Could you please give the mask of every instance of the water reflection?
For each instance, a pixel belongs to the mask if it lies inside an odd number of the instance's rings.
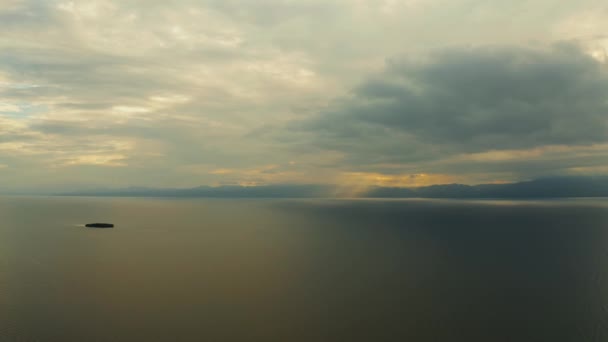
[[[0,340],[84,340],[361,341],[431,341],[454,340],[479,341],[570,341],[607,339],[606,287],[608,208],[604,200],[519,202],[495,201],[397,200],[292,200],[272,201],[39,198],[1,198],[0,203],[0,306]],[[73,224],[94,220],[111,221],[118,225],[114,230],[88,230]]]

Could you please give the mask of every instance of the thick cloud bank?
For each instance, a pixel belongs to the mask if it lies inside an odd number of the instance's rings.
[[[530,150],[561,146],[566,151],[587,148],[608,142],[608,74],[605,64],[585,53],[577,44],[561,43],[545,47],[496,46],[444,49],[426,58],[413,61],[404,58],[389,61],[384,71],[365,81],[346,98],[339,99],[331,107],[314,118],[296,125],[299,130],[314,132],[316,144],[345,153],[353,163],[375,162],[418,162],[444,160],[458,156],[493,152],[499,156],[486,155],[481,161],[504,159],[499,151],[518,151],[536,158],[544,156],[543,150],[534,154]],[[557,158],[565,163],[557,168],[578,165],[579,160],[565,151]],[[503,171],[510,171],[506,165]],[[556,158],[552,158],[553,168]]]

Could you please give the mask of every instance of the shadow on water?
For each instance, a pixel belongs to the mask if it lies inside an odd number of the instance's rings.
[[[317,218],[340,236],[344,230],[367,237],[370,245],[379,234],[401,242],[406,250],[390,268],[390,272],[366,284],[356,283],[357,271],[335,277],[328,273],[326,287],[333,287],[335,292],[341,291],[340,287],[356,287],[359,297],[383,299],[372,304],[359,306],[349,302],[338,303],[333,322],[345,319],[344,312],[351,312],[352,319],[333,326],[335,337],[363,341],[398,337],[413,341],[608,341],[608,207],[566,202],[510,203],[506,202],[408,201],[328,201],[323,203],[295,203],[283,204],[284,209]],[[385,261],[371,267],[387,267]],[[381,245],[376,253],[382,254]]]

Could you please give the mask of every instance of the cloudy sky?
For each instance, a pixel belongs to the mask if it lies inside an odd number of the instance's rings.
[[[0,0],[0,190],[68,190],[86,187],[116,187],[135,186],[180,187],[229,184],[253,185],[277,183],[408,186],[458,182],[471,184],[529,179],[549,175],[608,174],[608,35],[608,2],[600,0],[185,0],[181,1],[137,0],[106,1]]]

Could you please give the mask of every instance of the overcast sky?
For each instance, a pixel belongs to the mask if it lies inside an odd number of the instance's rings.
[[[529,179],[549,175],[608,174],[608,35],[608,2],[602,0],[256,0],[112,1],[0,0],[0,190],[69,190],[87,187],[120,187],[131,186],[186,187],[201,185],[299,183],[335,184],[346,187],[384,186],[411,186],[458,182],[471,184]]]

